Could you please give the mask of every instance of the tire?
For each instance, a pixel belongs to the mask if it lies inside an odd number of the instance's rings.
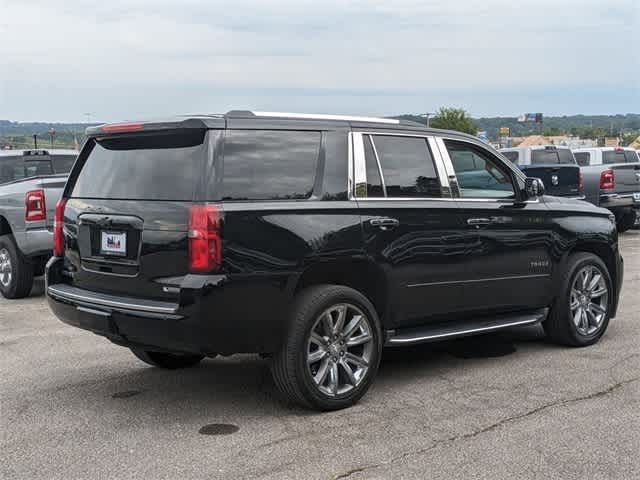
[[[347,287],[334,285],[319,285],[307,288],[297,295],[291,313],[288,331],[280,350],[274,354],[271,363],[272,376],[277,387],[290,401],[307,408],[323,411],[343,409],[354,404],[366,393],[377,373],[383,345],[381,325],[375,308],[367,298],[356,290]],[[338,326],[342,317],[342,329]],[[327,318],[333,327],[328,327]],[[335,332],[329,336],[328,330]],[[311,358],[318,358],[314,363]]]
[[[609,324],[611,308],[614,296],[613,287],[610,275],[606,266],[600,258],[593,254],[584,252],[571,254],[567,262],[567,269],[560,288],[560,294],[555,301],[548,318],[543,324],[544,330],[552,341],[559,344],[576,347],[584,347],[597,343],[604,334]],[[582,286],[583,272],[590,270],[601,275],[601,281],[591,291],[592,293],[583,297],[580,292],[585,290]],[[589,306],[595,304],[607,309],[601,316],[595,309]],[[597,296],[602,287],[606,287],[606,293]],[[585,312],[584,316],[577,314],[580,309]],[[587,283],[594,281],[595,273]],[[578,290],[573,291],[578,281]]]
[[[148,364],[157,367],[165,369],[178,369],[192,367],[199,363],[204,357],[203,355],[191,355],[187,354],[183,355],[166,353],[162,352],[147,351],[135,348],[131,348],[132,353],[139,359]]]
[[[630,229],[633,228],[636,221],[636,211],[627,212],[620,216],[620,217],[616,223],[618,232],[621,233],[625,232]]]
[[[34,271],[33,266],[21,253],[18,249],[12,235],[4,235],[0,237],[0,292],[5,298],[12,299],[17,299],[27,297],[31,291],[33,283],[33,275]]]

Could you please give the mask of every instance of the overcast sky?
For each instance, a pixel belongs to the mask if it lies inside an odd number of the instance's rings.
[[[335,0],[235,1],[93,0],[0,0],[0,120],[85,121],[84,112],[92,112],[92,120],[109,121],[153,117],[178,113],[209,113],[240,109],[387,115],[431,111],[443,105],[464,107],[474,116],[512,115],[538,110],[548,115],[640,112],[640,0],[378,0],[346,2]]]

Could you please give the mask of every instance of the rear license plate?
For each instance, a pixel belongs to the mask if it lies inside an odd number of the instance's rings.
[[[101,254],[120,256],[126,256],[126,232],[119,232],[101,231]]]
[[[640,202],[640,193],[634,193],[633,195],[634,201],[639,202]]]

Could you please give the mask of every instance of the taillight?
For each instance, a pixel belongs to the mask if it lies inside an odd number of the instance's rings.
[[[584,186],[583,175],[581,171],[579,171],[579,175],[578,190],[579,192],[583,192],[584,188]]]
[[[53,234],[53,255],[59,257],[64,256],[64,238],[63,234],[64,212],[66,204],[66,199],[62,198],[56,204],[54,221]]]
[[[220,213],[217,206],[208,204],[200,204],[192,206],[190,210],[189,229],[188,235],[189,239],[189,271],[196,273],[200,273],[211,272],[219,270],[222,262],[222,244],[220,232]]]
[[[613,170],[608,169],[601,172],[600,181],[600,189],[611,189],[615,188],[615,178]]]
[[[25,195],[25,220],[29,221],[46,220],[46,213],[45,194],[44,190],[40,189],[27,192]]]

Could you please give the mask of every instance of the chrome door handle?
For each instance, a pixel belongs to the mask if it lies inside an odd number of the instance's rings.
[[[387,230],[395,228],[400,224],[399,220],[394,218],[376,218],[370,220],[370,224],[383,230]]]
[[[489,218],[471,218],[467,219],[467,224],[473,226],[488,225],[492,223],[492,220]]]

